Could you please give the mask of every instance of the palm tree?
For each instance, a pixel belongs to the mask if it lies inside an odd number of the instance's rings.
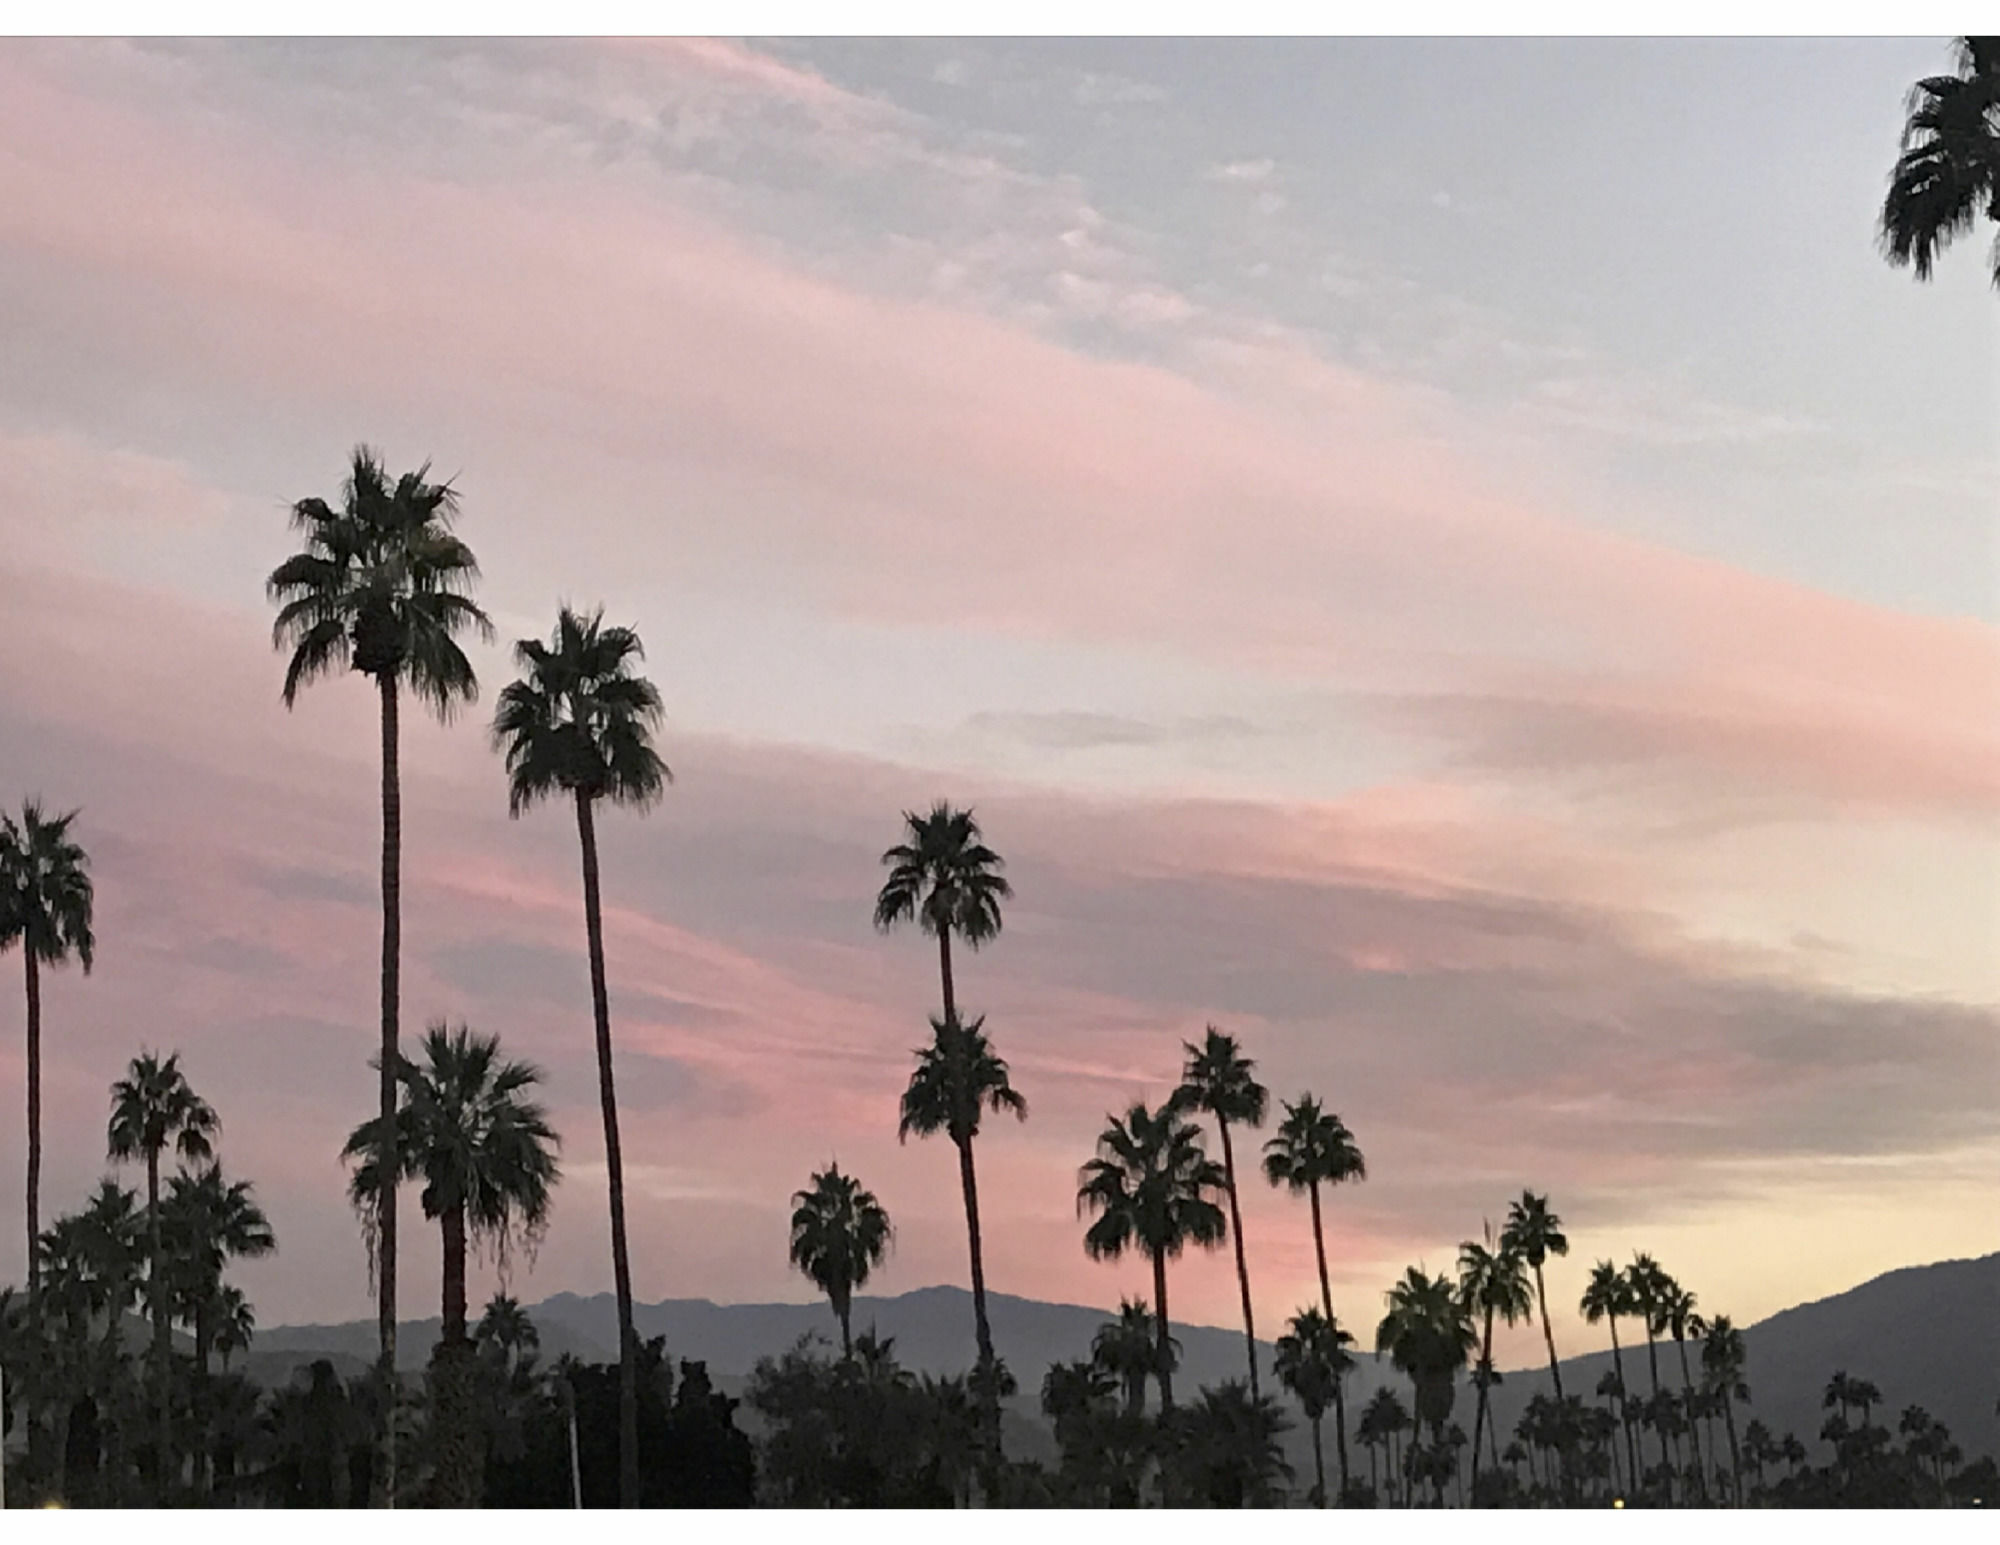
[[[1165,1416],[1176,1477],[1196,1501],[1209,1507],[1274,1506],[1292,1469],[1284,1457],[1279,1437],[1291,1426],[1272,1399],[1251,1397],[1244,1382],[1231,1380],[1201,1391],[1198,1403]]]
[[[1325,1508],[1327,1493],[1321,1436],[1322,1419],[1339,1384],[1354,1364],[1346,1348],[1353,1343],[1353,1337],[1314,1306],[1301,1308],[1289,1321],[1287,1333],[1279,1338],[1275,1346],[1275,1369],[1281,1383],[1299,1400],[1312,1431],[1317,1505]]]
[[[1708,1326],[1701,1353],[1704,1383],[1720,1400],[1730,1448],[1731,1466],[1731,1489],[1736,1506],[1742,1507],[1741,1458],[1733,1417],[1733,1406],[1736,1401],[1748,1402],[1752,1396],[1743,1376],[1748,1356],[1743,1337],[1727,1315],[1718,1315]]]
[[[172,1453],[170,1396],[172,1303],[169,1296],[163,1249],[159,1167],[161,1156],[171,1147],[185,1164],[208,1161],[221,1124],[212,1108],[195,1094],[178,1065],[178,1052],[161,1059],[148,1052],[133,1059],[125,1077],[112,1085],[112,1110],[108,1126],[108,1155],[114,1162],[142,1158],[147,1171],[148,1291],[152,1311],[157,1433],[156,1479],[163,1497],[176,1475]]]
[[[551,1190],[560,1177],[555,1155],[559,1140],[529,1092],[543,1077],[531,1063],[501,1060],[499,1037],[476,1035],[462,1023],[455,1031],[440,1019],[429,1027],[421,1045],[422,1065],[404,1059],[397,1073],[404,1095],[391,1132],[378,1117],[355,1128],[341,1156],[354,1164],[349,1200],[365,1215],[383,1189],[380,1168],[393,1154],[406,1179],[423,1181],[423,1215],[439,1223],[442,1242],[442,1330],[434,1360],[437,1468],[434,1499],[440,1506],[475,1506],[483,1460],[468,1415],[470,1346],[467,1315],[467,1249],[492,1244],[504,1271],[514,1240],[537,1241],[546,1225]]]
[[[950,944],[955,933],[975,951],[1003,929],[1000,902],[1012,896],[1011,886],[1000,873],[1005,861],[982,843],[980,830],[970,810],[958,810],[939,800],[927,817],[904,811],[906,841],[884,851],[881,862],[892,871],[878,894],[873,915],[876,928],[884,933],[914,916],[923,934],[938,939],[944,1020],[957,1021]]]
[[[1284,1105],[1285,1116],[1265,1146],[1263,1169],[1269,1184],[1286,1186],[1294,1196],[1303,1191],[1309,1195],[1323,1314],[1334,1321],[1320,1201],[1320,1186],[1367,1179],[1365,1160],[1348,1128],[1335,1113],[1324,1112],[1310,1093]],[[1336,1445],[1343,1493],[1349,1484],[1344,1397],[1340,1385],[1335,1386]]]
[[[600,798],[642,811],[659,799],[672,774],[651,743],[664,714],[655,685],[632,669],[644,652],[636,631],[621,626],[603,627],[601,610],[581,618],[564,605],[549,644],[524,639],[514,653],[524,676],[502,691],[493,728],[494,743],[505,751],[511,817],[546,797],[564,793],[574,800],[581,849],[585,916],[605,1148],[620,1349],[620,1500],[624,1508],[639,1506],[637,1411],[637,1340],[632,1321],[632,1298],[605,962],[594,811]]]
[[[1410,1428],[1410,1416],[1391,1388],[1379,1387],[1363,1408],[1357,1430],[1362,1442],[1371,1448],[1371,1479],[1375,1479],[1373,1450],[1379,1445],[1384,1450],[1389,1474],[1391,1501],[1399,1495],[1396,1481],[1400,1470],[1397,1440],[1400,1434]]]
[[[532,1319],[516,1299],[504,1293],[496,1293],[488,1302],[472,1335],[476,1345],[494,1347],[511,1371],[519,1368],[524,1360],[540,1348],[539,1333]]]
[[[1445,1445],[1444,1427],[1453,1407],[1455,1374],[1479,1342],[1467,1305],[1451,1279],[1442,1273],[1433,1278],[1419,1268],[1411,1266],[1387,1294],[1388,1311],[1376,1330],[1376,1352],[1389,1354],[1393,1365],[1412,1380],[1415,1418],[1420,1427],[1428,1422],[1436,1445]],[[1439,1507],[1442,1503],[1444,1478],[1442,1474],[1433,1475]]]
[[[810,1187],[794,1193],[790,1233],[790,1261],[827,1294],[841,1329],[843,1360],[852,1360],[851,1307],[853,1291],[865,1285],[872,1269],[884,1261],[892,1235],[890,1220],[873,1193],[863,1188],[855,1177],[841,1174],[835,1162],[810,1177]]]
[[[1203,1112],[1215,1118],[1221,1144],[1249,1367],[1249,1395],[1254,1402],[1259,1396],[1257,1349],[1230,1129],[1231,1121],[1253,1129],[1262,1126],[1268,1106],[1268,1091],[1254,1079],[1255,1062],[1243,1056],[1236,1039],[1208,1025],[1202,1044],[1183,1042],[1186,1057],[1181,1084],[1171,1099],[1182,1109]]]
[[[1639,1468],[1627,1397],[1628,1388],[1622,1368],[1622,1353],[1617,1334],[1617,1318],[1635,1313],[1631,1284],[1611,1261],[1605,1259],[1593,1267],[1579,1306],[1588,1324],[1604,1321],[1610,1330],[1617,1383],[1620,1419],[1625,1431],[1629,1476],[1636,1487]]]
[[[1895,165],[1879,223],[1884,252],[1893,265],[1912,265],[1919,280],[1929,280],[1937,255],[1959,235],[1970,234],[1980,216],[2000,224],[2000,37],[1961,37],[1955,42],[1956,74],[1921,79],[1909,94],[1901,154]],[[2000,240],[1991,256],[1992,283],[2000,288]]]
[[[38,1332],[38,1265],[41,1140],[40,1100],[41,966],[58,966],[74,955],[87,975],[93,964],[93,887],[84,850],[69,838],[69,829],[78,812],[46,818],[38,800],[25,800],[18,824],[11,815],[0,815],[0,953],[18,943],[22,948],[26,995],[27,1162],[26,1179],[28,1322]]]
[[[1548,1198],[1525,1190],[1520,1199],[1510,1204],[1507,1223],[1502,1234],[1502,1245],[1521,1256],[1534,1273],[1537,1302],[1545,1334],[1555,1396],[1559,1404],[1564,1397],[1560,1371],[1547,1307],[1543,1273],[1544,1262],[1548,1256],[1566,1256],[1569,1242],[1561,1230],[1561,1218],[1549,1208]]]
[[[1638,1252],[1625,1274],[1628,1301],[1646,1328],[1651,1392],[1656,1401],[1660,1392],[1657,1356],[1657,1337],[1665,1327],[1663,1308],[1666,1286],[1670,1280],[1657,1261],[1649,1254]],[[1661,1465],[1667,1464],[1667,1439],[1664,1430],[1655,1427]]]
[[[1698,1341],[1706,1331],[1697,1312],[1697,1296],[1669,1277],[1663,1287],[1661,1306],[1666,1326],[1674,1340],[1683,1377],[1684,1403],[1689,1415],[1688,1429],[1689,1443],[1693,1453],[1698,1486],[1705,1492],[1706,1482],[1699,1430],[1694,1420],[1697,1403],[1686,1352],[1686,1342],[1692,1334]]]
[[[1157,1113],[1136,1102],[1123,1118],[1110,1118],[1099,1138],[1097,1155],[1079,1171],[1078,1212],[1097,1214],[1084,1235],[1085,1252],[1094,1260],[1117,1259],[1134,1246],[1149,1258],[1153,1267],[1158,1380],[1164,1412],[1173,1407],[1166,1264],[1190,1243],[1209,1249],[1221,1245],[1228,1227],[1222,1210],[1212,1198],[1226,1187],[1225,1173],[1203,1151],[1199,1129],[1184,1119],[1169,1100]]]
[[[1484,1243],[1469,1241],[1462,1243],[1459,1261],[1459,1291],[1470,1313],[1484,1317],[1479,1361],[1475,1371],[1478,1393],[1471,1457],[1472,1482],[1476,1496],[1480,1461],[1479,1441],[1487,1433],[1490,1387],[1495,1377],[1492,1352],[1492,1337],[1496,1314],[1510,1326],[1533,1313],[1521,1254],[1504,1246],[1495,1249],[1491,1225],[1486,1225]]]
[[[984,1111],[1009,1112],[1024,1121],[1028,1103],[1011,1085],[1007,1064],[994,1052],[983,1030],[983,1016],[962,1027],[950,1013],[931,1020],[932,1043],[916,1051],[917,1065],[902,1096],[898,1133],[900,1143],[913,1133],[922,1137],[944,1131],[957,1151],[968,1233],[979,1369],[988,1369],[995,1360],[987,1311],[973,1146]],[[997,1410],[988,1409],[997,1431]]]
[[[1127,1414],[1136,1417],[1144,1412],[1146,1380],[1157,1377],[1161,1359],[1158,1323],[1143,1299],[1121,1299],[1118,1319],[1104,1323],[1093,1336],[1092,1359],[1121,1383],[1125,1396]],[[1174,1364],[1177,1340],[1169,1335],[1166,1340],[1169,1369]]]
[[[278,609],[273,632],[274,648],[291,650],[281,695],[290,709],[301,687],[318,677],[344,668],[373,678],[380,701],[383,929],[380,976],[379,1114],[386,1128],[394,1127],[400,981],[400,869],[399,686],[448,720],[457,706],[477,698],[476,673],[457,640],[469,628],[484,640],[492,636],[491,623],[467,593],[479,574],[472,550],[452,532],[458,497],[450,485],[429,482],[429,463],[392,481],[376,453],[362,445],[354,450],[338,509],[317,496],[298,501],[290,511],[294,528],[305,533],[305,546],[270,574],[266,593]],[[378,1289],[379,1376],[387,1389],[395,1379],[397,1230],[394,1186],[401,1168],[392,1157],[380,1170],[384,1189],[367,1228]],[[379,1505],[394,1506],[396,1455],[393,1421],[382,1431]]]

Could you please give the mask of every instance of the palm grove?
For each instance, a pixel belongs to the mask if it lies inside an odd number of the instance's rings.
[[[531,1246],[546,1224],[560,1177],[558,1137],[534,1093],[543,1075],[470,1027],[431,1023],[411,1059],[402,1047],[400,721],[406,701],[447,719],[479,693],[463,639],[492,637],[453,490],[421,468],[395,477],[363,447],[336,502],[307,497],[291,510],[302,546],[269,576],[286,703],[329,674],[363,675],[379,698],[381,931],[377,1108],[342,1150],[377,1295],[378,1360],[372,1376],[343,1380],[323,1361],[269,1392],[229,1367],[254,1336],[255,1314],[228,1267],[278,1248],[250,1182],[225,1172],[222,1122],[173,1055],[143,1050],[111,1085],[104,1155],[137,1170],[142,1191],[107,1176],[77,1210],[41,1225],[43,972],[94,963],[93,878],[74,821],[31,799],[0,821],[0,948],[19,948],[25,988],[27,1282],[0,1293],[1,1431],[26,1435],[7,1472],[9,1503],[55,1499],[108,1505],[255,1501],[280,1505],[731,1505],[1270,1505],[1505,1505],[1937,1502],[1999,1490],[1991,1458],[1970,1463],[1941,1423],[1908,1406],[1891,1429],[1878,1387],[1838,1371],[1826,1386],[1825,1464],[1753,1417],[1744,1336],[1645,1255],[1592,1267],[1577,1307],[1608,1333],[1615,1363],[1593,1391],[1564,1390],[1548,1301],[1548,1270],[1569,1246],[1549,1198],[1526,1191],[1443,1273],[1412,1266],[1389,1291],[1372,1349],[1409,1382],[1409,1403],[1385,1386],[1351,1420],[1344,1394],[1357,1344],[1333,1305],[1322,1209],[1368,1173],[1356,1136],[1308,1091],[1286,1101],[1247,1171],[1305,1201],[1320,1292],[1286,1321],[1269,1369],[1260,1368],[1236,1146],[1271,1118],[1270,1097],[1237,1039],[1209,1026],[1165,1100],[1109,1115],[1075,1192],[1084,1248],[1093,1259],[1142,1258],[1152,1299],[1126,1300],[1082,1360],[1047,1368],[1038,1395],[1059,1453],[1052,1465],[1007,1456],[1001,1412],[1019,1392],[989,1326],[976,1159],[985,1115],[1029,1116],[982,1017],[960,1013],[952,944],[976,951],[998,938],[1011,888],[969,809],[907,812],[872,914],[884,932],[912,922],[938,949],[940,1004],[899,1105],[898,1137],[947,1138],[963,1194],[976,1361],[963,1377],[918,1379],[897,1363],[892,1342],[852,1328],[853,1299],[894,1240],[889,1213],[860,1180],[830,1164],[793,1197],[789,1257],[828,1296],[840,1334],[837,1356],[808,1342],[760,1362],[745,1393],[755,1444],[699,1363],[674,1363],[634,1331],[597,830],[605,806],[645,810],[672,778],[652,740],[664,715],[635,631],[562,607],[549,641],[521,641],[491,729],[516,818],[547,799],[567,801],[577,826],[618,1329],[616,1364],[540,1363],[534,1323],[503,1294],[474,1322],[467,1306],[467,1251]],[[2000,222],[2000,39],[1959,39],[1954,72],[1917,83],[1879,228],[1886,257],[1928,279],[1940,252],[1982,218]],[[1176,1402],[1168,1268],[1190,1248],[1232,1250],[1244,1326],[1245,1375]],[[398,1193],[415,1184],[443,1264],[442,1331],[419,1387],[397,1374]],[[1539,1328],[1551,1377],[1504,1439],[1490,1417],[1495,1323]],[[1291,1423],[1275,1386],[1309,1425],[1314,1475],[1298,1489],[1278,1441]],[[1472,1390],[1472,1430],[1454,1418],[1461,1372]]]

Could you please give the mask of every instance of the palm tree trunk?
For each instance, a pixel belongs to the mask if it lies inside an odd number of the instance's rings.
[[[1731,1489],[1735,1506],[1740,1509],[1743,1504],[1742,1494],[1740,1453],[1733,1418],[1733,1401],[1726,1387],[1723,1391],[1723,1411],[1731,1461]]]
[[[1314,1180],[1309,1187],[1312,1222],[1319,1279],[1322,1291],[1322,1309],[1330,1323],[1333,1318],[1328,1271],[1324,1243],[1318,1182]]]
[[[1564,1398],[1561,1376],[1553,1339],[1552,1327],[1547,1310],[1542,1264],[1537,1263],[1534,1267],[1537,1295],[1549,1358],[1556,1402],[1560,1406]]]
[[[1656,1339],[1650,1318],[1647,1322],[1647,1339],[1651,1391],[1656,1400],[1659,1392]],[[1667,1440],[1663,1425],[1656,1423],[1655,1429],[1661,1465],[1667,1464]]]
[[[1321,1209],[1318,1183],[1314,1180],[1309,1187],[1311,1214],[1318,1272],[1322,1295],[1322,1309],[1329,1323],[1334,1321],[1330,1291],[1330,1282],[1324,1245]],[[1345,1431],[1344,1398],[1340,1383],[1336,1378],[1333,1394],[1336,1417],[1336,1448],[1341,1483],[1344,1494],[1349,1484],[1349,1469]]]
[[[1686,1358],[1686,1346],[1684,1338],[1676,1336],[1676,1345],[1682,1374],[1688,1419],[1687,1424],[1689,1443],[1693,1452],[1699,1494],[1706,1494],[1706,1477],[1704,1470],[1701,1445],[1694,1410],[1693,1388]]]
[[[851,1303],[842,1303],[835,1306],[841,1332],[843,1362],[851,1362],[853,1354],[851,1332]]]
[[[990,1375],[985,1402],[997,1416],[997,1394],[990,1382],[994,1354],[987,1311],[976,1179],[971,1143],[968,1139],[957,1143],[962,1191],[967,1221],[978,1365]]]
[[[170,1359],[171,1345],[164,1277],[159,1198],[159,1150],[148,1147],[147,1158],[149,1257],[149,1284],[153,1324],[153,1353],[157,1409],[156,1505],[165,1505],[174,1468],[171,1458]]]
[[[1324,1469],[1322,1437],[1322,1416],[1314,1415],[1310,1420],[1313,1444],[1313,1452],[1318,1501],[1318,1505],[1323,1509],[1327,1504],[1325,1467]]]
[[[1479,1444],[1486,1430],[1492,1369],[1491,1348],[1495,1308],[1490,1302],[1485,1306],[1481,1365],[1477,1372],[1478,1388],[1474,1432],[1472,1436],[1471,1455],[1472,1483],[1476,1499],[1480,1460]]]
[[[1622,1369],[1622,1354],[1616,1330],[1616,1314],[1607,1316],[1614,1352],[1614,1367],[1619,1382],[1618,1412],[1623,1428],[1627,1451],[1628,1487],[1636,1492],[1640,1482],[1639,1465],[1635,1438],[1629,1408],[1629,1392]]]
[[[479,1502],[482,1462],[471,1388],[473,1351],[467,1335],[466,1280],[467,1236],[464,1208],[462,1204],[446,1207],[440,1218],[442,1241],[442,1334],[431,1359],[433,1456],[432,1505],[451,1508],[475,1508]]]
[[[442,1313],[441,1340],[446,1343],[461,1343],[467,1340],[467,1238],[464,1207],[460,1204],[446,1207],[440,1220],[442,1240]]]
[[[380,975],[380,1041],[379,1110],[381,1127],[380,1192],[374,1220],[378,1299],[378,1375],[383,1395],[380,1455],[373,1505],[394,1508],[397,1465],[396,1445],[397,1223],[396,1190],[400,1172],[399,1134],[396,1128],[400,951],[400,810],[398,705],[394,672],[384,671],[377,677],[381,706],[381,789],[382,823],[381,886],[383,924]]]
[[[40,994],[38,965],[33,945],[24,937],[22,944],[25,972],[26,1006],[27,1158],[26,1197],[28,1324],[30,1337],[39,1345],[42,1334],[39,1294],[39,1189],[41,1162],[40,1081]],[[32,1399],[23,1399],[24,1422],[36,1473],[40,1473],[43,1442],[41,1414]],[[33,1391],[22,1389],[21,1396],[29,1396]]]
[[[576,793],[601,1103],[605,1138],[614,1274],[620,1341],[620,1506],[628,1509],[639,1507],[639,1473],[637,1431],[637,1352],[625,1220],[624,1194],[602,934],[598,860],[591,796],[580,790]]]
[[[1253,1401],[1259,1397],[1259,1382],[1253,1312],[1233,1159],[1233,1149],[1228,1122],[1217,1116],[1217,1124],[1224,1156],[1224,1166],[1230,1210],[1231,1227],[1244,1323],[1249,1371],[1249,1389]]]
[[[1156,1324],[1156,1375],[1161,1392],[1163,1416],[1173,1408],[1170,1337],[1168,1315],[1166,1267],[1164,1254],[1154,1253],[1152,1257],[1157,1311]]]
[[[1376,1442],[1370,1441],[1368,1444],[1371,1476],[1370,1487],[1372,1493],[1379,1497],[1381,1493],[1380,1474],[1380,1448]]]
[[[1333,1390],[1333,1401],[1336,1420],[1336,1448],[1340,1479],[1344,1496],[1349,1483],[1349,1469],[1345,1430],[1344,1394],[1340,1377],[1336,1375]]]
[[[942,1000],[945,1022],[952,1025],[957,1024],[950,947],[950,928],[939,930],[939,939]]]

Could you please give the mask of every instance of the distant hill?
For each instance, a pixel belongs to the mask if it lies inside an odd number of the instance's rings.
[[[1889,1420],[1912,1403],[1948,1424],[1968,1457],[1996,1450],[1994,1403],[2000,1396],[2000,1254],[1893,1271],[1842,1294],[1784,1311],[1745,1329],[1754,1411],[1776,1435],[1794,1432],[1819,1459],[1820,1393],[1836,1368],[1881,1387]],[[721,1388],[737,1394],[759,1357],[779,1353],[808,1333],[835,1342],[837,1326],[825,1304],[718,1305],[706,1299],[635,1305],[635,1327],[644,1339],[664,1335],[671,1356],[705,1361]],[[1050,1363],[1086,1356],[1107,1310],[988,1294],[995,1343],[1022,1387],[1007,1428],[1010,1452],[1045,1457],[1054,1449],[1037,1413],[1040,1381]],[[855,1299],[854,1327],[894,1338],[898,1360],[914,1371],[936,1375],[967,1371],[975,1356],[970,1294],[941,1285],[892,1297]],[[281,1327],[259,1332],[244,1368],[263,1382],[280,1382],[314,1355],[331,1354],[343,1373],[358,1372],[372,1360],[375,1334],[372,1321],[332,1326]],[[549,1359],[565,1351],[590,1361],[609,1361],[617,1340],[614,1298],[563,1293],[529,1307]],[[1182,1347],[1177,1389],[1192,1390],[1245,1374],[1243,1338],[1232,1329],[1176,1324],[1172,1328]],[[1509,1430],[1530,1397],[1550,1384],[1546,1367],[1506,1371],[1493,1399],[1502,1432]],[[1407,1384],[1384,1362],[1363,1354],[1346,1390],[1350,1418],[1379,1385],[1393,1384],[1408,1402]],[[423,1367],[440,1329],[435,1318],[399,1327],[399,1364],[412,1372]],[[1565,1389],[1589,1398],[1612,1359],[1608,1350],[1563,1360]],[[1311,1472],[1304,1422],[1292,1408],[1291,1456],[1303,1479]],[[1649,1387],[1642,1336],[1625,1354],[1626,1374],[1636,1392]],[[1661,1380],[1678,1388],[1680,1365],[1670,1341],[1660,1348]],[[1462,1380],[1453,1417],[1471,1429],[1473,1391]],[[1275,1391],[1271,1345],[1260,1342],[1260,1366],[1267,1391]],[[1351,1461],[1365,1476],[1366,1456],[1351,1439]]]

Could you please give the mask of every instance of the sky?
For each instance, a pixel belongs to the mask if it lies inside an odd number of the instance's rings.
[[[832,1158],[878,1193],[897,1231],[871,1292],[968,1281],[955,1163],[942,1144],[896,1141],[896,1102],[938,991],[928,941],[871,930],[870,905],[904,808],[970,804],[1015,888],[1002,934],[956,973],[1031,1107],[978,1141],[987,1280],[995,1291],[1108,1306],[1151,1287],[1145,1264],[1086,1259],[1074,1187],[1107,1113],[1163,1098],[1205,1023],[1238,1035],[1278,1099],[1310,1090],[1350,1125],[1369,1164],[1325,1209],[1336,1310],[1366,1338],[1404,1266],[1442,1267],[1525,1187],[1550,1193],[1572,1247],[1548,1272],[1559,1348],[1599,1346],[1572,1310],[1592,1260],[1646,1250],[1739,1324],[1905,1264],[1992,1251],[2000,1144],[1999,316],[1977,238],[1921,286],[1878,256],[1873,229],[1910,81],[1947,66],[1945,41],[850,41],[8,41],[0,54],[0,799],[74,807],[97,885],[97,966],[45,978],[45,1219],[78,1203],[103,1172],[107,1087],[140,1048],[172,1049],[224,1120],[223,1163],[256,1184],[281,1250],[239,1271],[264,1324],[372,1317],[338,1149],[372,1107],[378,934],[375,698],[347,675],[282,706],[263,579],[293,548],[289,504],[336,493],[354,444],[452,479],[501,643],[474,649],[482,700],[449,725],[404,716],[404,1035],[448,1015],[541,1066],[566,1172],[545,1242],[508,1277],[519,1297],[610,1288],[575,826],[558,807],[513,819],[486,729],[514,639],[546,635],[564,600],[637,626],[664,702],[673,787],[654,811],[599,819],[637,1296],[810,1301],[784,1254],[790,1193]],[[1246,1177],[1243,1214],[1260,1331],[1316,1296],[1306,1207]],[[1174,1318],[1235,1323],[1228,1251],[1174,1264]],[[403,1312],[436,1313],[437,1246],[405,1210]],[[0,1110],[24,1101],[20,999],[0,1008]],[[0,1187],[0,1281],[22,1268],[20,1184]]]

